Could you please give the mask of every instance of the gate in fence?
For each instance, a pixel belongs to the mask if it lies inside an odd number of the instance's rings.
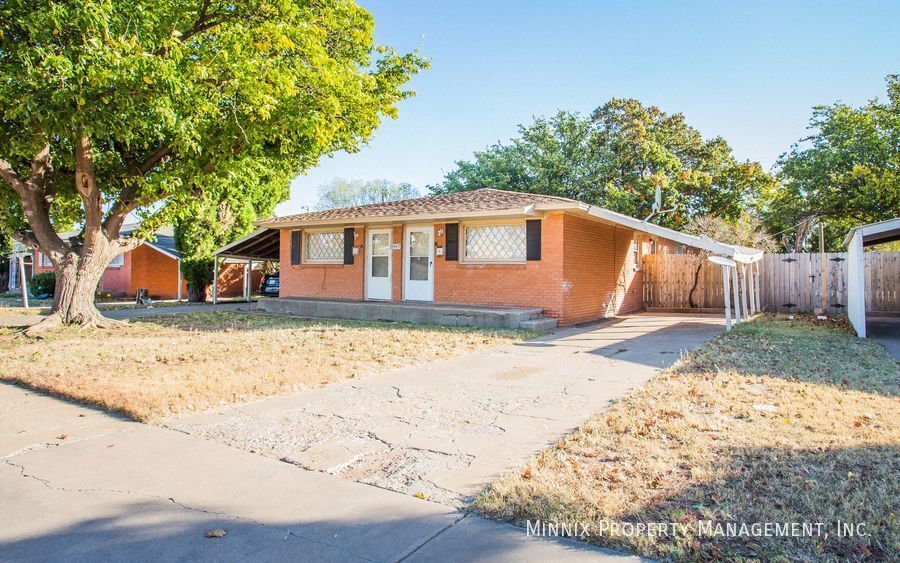
[[[670,309],[681,310],[724,309],[722,269],[699,255],[683,254],[655,254],[643,256],[644,304],[649,309]],[[812,312],[821,306],[821,256],[817,253],[792,253],[788,254],[766,254],[760,264],[760,299],[763,310],[781,312]],[[886,313],[900,313],[900,252],[865,252],[866,283],[866,311],[871,314]],[[827,270],[826,309],[827,314],[846,313],[847,297],[847,253],[827,253],[825,257]]]

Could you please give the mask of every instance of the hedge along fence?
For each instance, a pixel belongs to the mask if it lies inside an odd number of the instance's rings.
[[[724,309],[724,298],[721,268],[695,255],[685,254],[657,254],[644,256],[642,265],[644,277],[644,303],[647,308],[681,309]],[[760,305],[765,310],[779,312],[813,312],[821,304],[821,256],[817,253],[794,253],[790,254],[766,254],[760,265]],[[868,313],[900,313],[900,252],[865,252],[866,283],[866,309]],[[847,297],[847,253],[827,253],[825,257],[827,264],[827,314],[846,313]],[[698,263],[701,267],[693,297],[695,308],[690,307],[689,297]]]

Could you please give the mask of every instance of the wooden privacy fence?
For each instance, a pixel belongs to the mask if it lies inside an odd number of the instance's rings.
[[[689,296],[698,264],[700,269],[693,298],[696,309],[724,309],[722,269],[699,255],[683,254],[655,254],[643,256],[644,303],[647,308],[678,309],[691,310]],[[816,253],[796,253],[792,254],[766,254],[760,265],[760,303],[763,310],[783,312],[812,312],[820,306],[821,285],[820,274],[821,256]],[[900,252],[865,252],[866,311],[870,313],[900,313]],[[847,297],[847,253],[827,253],[827,310],[829,314],[846,313]]]
[[[694,305],[701,309],[724,309],[724,293],[722,268],[712,263],[703,255],[681,254],[653,254],[643,256],[642,263],[644,286],[644,303],[647,308],[691,309],[689,296],[694,283],[696,271],[699,265],[700,270],[693,296]]]
[[[765,254],[761,266],[761,302],[764,309],[781,312],[811,312],[821,306],[821,255],[817,253],[794,253],[790,254]],[[865,293],[866,311],[870,313],[900,313],[900,252],[865,252]],[[846,313],[847,299],[847,253],[825,253],[825,259],[827,264],[826,281],[826,310],[829,314]]]

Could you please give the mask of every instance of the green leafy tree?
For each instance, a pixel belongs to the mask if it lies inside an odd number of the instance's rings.
[[[41,326],[62,322],[89,325],[109,324],[93,306],[93,291],[108,261],[136,246],[162,222],[171,221],[193,201],[259,159],[272,164],[277,173],[294,175],[315,165],[321,156],[338,150],[355,151],[372,134],[384,116],[396,116],[396,103],[409,95],[403,85],[427,63],[414,53],[402,55],[374,43],[372,16],[349,0],[304,3],[298,0],[82,0],[74,2],[12,0],[0,3],[0,207],[0,228],[21,242],[39,248],[53,263],[57,279],[53,312]],[[142,219],[142,229],[129,239],[118,236],[124,219],[132,213]],[[61,240],[55,227],[67,221],[81,225],[81,235]]]
[[[793,146],[779,161],[781,187],[764,193],[761,203],[762,212],[770,231],[782,234],[782,244],[788,251],[804,251],[817,246],[817,238],[810,235],[813,225],[821,221],[824,226],[826,247],[831,251],[843,251],[842,241],[848,230],[857,225],[893,218],[900,214],[900,76],[887,76],[887,101],[874,99],[858,109],[841,103],[814,107],[809,127],[813,133]]]
[[[316,208],[320,210],[364,205],[415,198],[421,195],[418,189],[408,183],[397,183],[382,179],[369,181],[353,180],[348,180],[341,178],[336,178],[330,182],[319,187]]]
[[[519,126],[519,137],[513,139],[507,144],[497,143],[482,151],[476,151],[471,161],[457,161],[455,169],[449,172],[441,184],[429,187],[433,193],[445,193],[477,189],[486,187],[559,196],[586,201],[595,201],[603,196],[603,163],[610,158],[595,141],[595,131],[590,120],[575,113],[561,111],[549,118],[539,117],[529,126]]]
[[[288,171],[278,172],[278,163],[261,159],[249,161],[237,172],[225,180],[205,190],[202,196],[188,203],[173,223],[176,247],[180,251],[182,273],[188,284],[188,299],[192,302],[205,302],[207,289],[213,282],[213,251],[250,233],[257,218],[271,216],[276,204],[288,198],[290,175]]]
[[[460,161],[439,186],[430,186],[433,192],[442,193],[487,187],[556,195],[584,201],[637,217],[649,216],[657,185],[663,189],[665,207],[678,206],[676,213],[659,216],[657,221],[667,226],[683,227],[691,216],[713,215],[735,220],[746,206],[775,182],[756,162],[740,162],[733,157],[730,146],[721,137],[705,140],[697,130],[687,125],[682,114],[670,115],[632,99],[614,99],[594,111],[590,118],[563,111],[550,118],[536,118],[531,125],[519,127],[519,136],[506,144],[499,143],[475,154],[472,161]]]

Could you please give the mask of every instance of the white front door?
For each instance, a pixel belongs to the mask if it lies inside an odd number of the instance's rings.
[[[404,299],[414,301],[433,301],[434,264],[433,259],[434,248],[433,243],[433,225],[425,226],[411,226],[406,228],[404,247]]]
[[[392,291],[391,274],[391,230],[386,230],[369,230],[366,258],[366,298],[377,300],[390,300]]]

